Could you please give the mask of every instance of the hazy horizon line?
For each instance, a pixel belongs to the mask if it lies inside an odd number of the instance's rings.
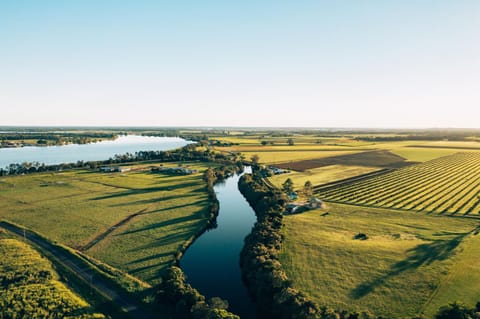
[[[44,124],[36,125],[29,125],[25,124],[15,125],[0,125],[0,128],[117,128],[162,128],[173,129],[177,128],[204,129],[298,129],[321,130],[402,130],[480,130],[480,127],[439,127],[417,126],[412,127],[404,126],[379,127],[357,126],[280,126],[271,126],[267,125],[263,126],[252,126],[230,125],[220,126],[222,125],[87,125],[42,125]]]

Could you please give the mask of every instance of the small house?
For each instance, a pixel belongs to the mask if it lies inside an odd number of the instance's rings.
[[[298,194],[296,192],[292,192],[288,194],[288,196],[290,200],[294,200],[298,199]]]
[[[285,174],[283,173],[288,173],[289,171],[279,168],[271,166],[270,168],[269,166],[269,170],[270,170],[272,174],[276,175]]]
[[[311,197],[308,204],[307,204],[310,209],[315,209],[322,208],[323,206],[323,201],[315,197]]]

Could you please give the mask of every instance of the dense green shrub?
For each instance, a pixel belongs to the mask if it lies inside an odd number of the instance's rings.
[[[196,319],[239,319],[239,317],[227,311],[228,303],[218,298],[213,298],[208,301],[194,288],[186,282],[184,274],[179,267],[173,266],[166,271],[162,277],[162,283],[159,285],[157,293],[158,302],[165,304],[171,304],[175,305],[175,318]]]

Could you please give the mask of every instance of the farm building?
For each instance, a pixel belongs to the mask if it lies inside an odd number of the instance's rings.
[[[115,167],[107,166],[102,166],[101,168],[100,166],[100,171],[103,172],[126,172],[131,170],[132,169],[127,167],[113,166]]]
[[[323,201],[317,198],[313,197],[307,202],[309,203],[291,203],[287,205],[286,209],[285,214],[296,214],[315,209],[323,208]]]
[[[294,200],[298,199],[298,194],[296,192],[292,192],[288,194],[288,196],[290,200]]]
[[[272,174],[276,175],[285,174],[283,173],[287,173],[290,171],[279,168],[271,166],[268,168]]]

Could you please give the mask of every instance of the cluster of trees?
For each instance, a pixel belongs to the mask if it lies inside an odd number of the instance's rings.
[[[294,184],[291,178],[287,178],[282,185],[282,191],[286,193],[287,194],[294,192]],[[304,184],[302,190],[303,194],[308,198],[312,197],[313,195],[313,186],[311,182],[307,180]]]
[[[37,140],[37,145],[49,145],[78,144],[85,144],[95,142],[104,139],[114,139],[118,137],[117,133],[90,132],[74,133],[60,132],[56,133],[52,132],[47,132],[43,133],[39,132],[33,133],[0,133],[0,146],[8,146],[12,142],[17,142],[27,140]],[[24,142],[20,144],[25,144]]]
[[[288,194],[293,192],[294,190],[294,184],[291,178],[287,178],[283,184],[282,182],[282,191],[283,191]]]
[[[162,282],[159,286],[157,292],[157,300],[159,303],[173,305],[175,306],[174,314],[175,318],[190,319],[240,319],[238,316],[228,312],[228,302],[216,297],[212,298],[208,301],[194,288],[186,282],[184,274],[180,268],[173,266],[166,271],[162,277]]]
[[[262,141],[260,142],[262,146],[264,146],[269,145],[267,144],[274,145],[275,143],[275,141],[260,140]],[[294,139],[290,138],[288,139],[286,140],[288,141],[286,141],[289,146],[291,146],[295,145]]]
[[[235,145],[239,145],[239,143],[227,142],[222,141],[218,140],[214,140],[210,139],[208,145],[212,146],[223,147],[227,147]]]
[[[442,307],[436,315],[434,319],[480,319],[480,303],[479,301],[473,309],[461,303],[457,302],[453,302],[446,306]]]

